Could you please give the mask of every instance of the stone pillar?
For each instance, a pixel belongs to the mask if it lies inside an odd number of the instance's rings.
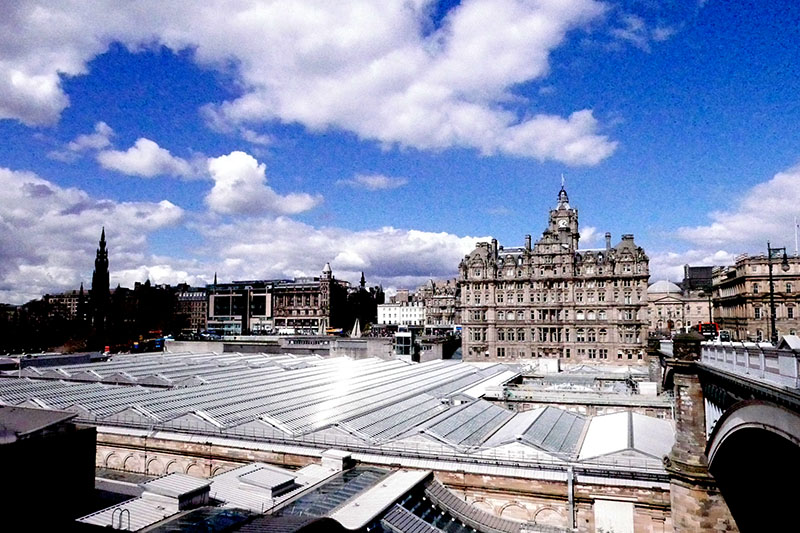
[[[662,393],[663,380],[661,363],[659,357],[660,351],[660,340],[655,338],[648,338],[647,345],[648,378],[649,380],[657,383],[657,393],[660,394]]]
[[[676,533],[738,531],[728,508],[708,470],[708,464],[705,452],[706,447],[704,399],[696,364],[700,357],[702,337],[699,333],[693,332],[676,336],[673,340],[673,358],[665,358],[666,368],[663,388],[673,390],[675,402],[676,441],[671,451],[664,459],[665,468],[670,476],[670,493],[673,528]]]

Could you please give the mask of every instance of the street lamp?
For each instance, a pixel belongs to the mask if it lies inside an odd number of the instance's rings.
[[[709,324],[714,322],[713,318],[712,309],[712,289],[708,287],[708,289],[699,293],[698,296],[703,297],[707,297],[708,304],[709,320]]]
[[[790,267],[788,263],[788,259],[785,247],[772,248],[768,240],[768,252],[767,256],[768,262],[769,281],[770,303],[770,311],[771,341],[772,345],[777,345],[778,337],[776,329],[775,318],[774,285],[773,276],[772,261],[774,257],[779,256],[782,252],[781,270],[785,272],[789,271]]]

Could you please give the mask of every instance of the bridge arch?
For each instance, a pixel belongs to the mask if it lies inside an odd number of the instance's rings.
[[[714,477],[739,529],[743,533],[754,531],[790,531],[796,527],[796,513],[794,513],[796,485],[800,479],[800,415],[776,404],[758,400],[750,400],[737,403],[724,413],[717,423],[706,448],[710,472]]]

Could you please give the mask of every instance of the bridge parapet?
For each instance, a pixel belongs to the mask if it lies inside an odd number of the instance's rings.
[[[707,365],[723,370],[773,384],[800,390],[800,351],[788,349],[777,349],[771,345],[750,343],[708,343],[702,343],[701,362]]]

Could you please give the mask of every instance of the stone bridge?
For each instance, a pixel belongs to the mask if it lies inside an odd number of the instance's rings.
[[[675,397],[676,443],[664,461],[671,478],[671,497],[674,531],[736,531],[796,531],[795,516],[791,506],[797,491],[793,483],[800,483],[800,352],[784,342],[778,346],[734,343],[715,344],[703,342],[699,335],[689,333],[675,338],[673,343],[662,342],[659,351],[664,389],[673,391]]]

